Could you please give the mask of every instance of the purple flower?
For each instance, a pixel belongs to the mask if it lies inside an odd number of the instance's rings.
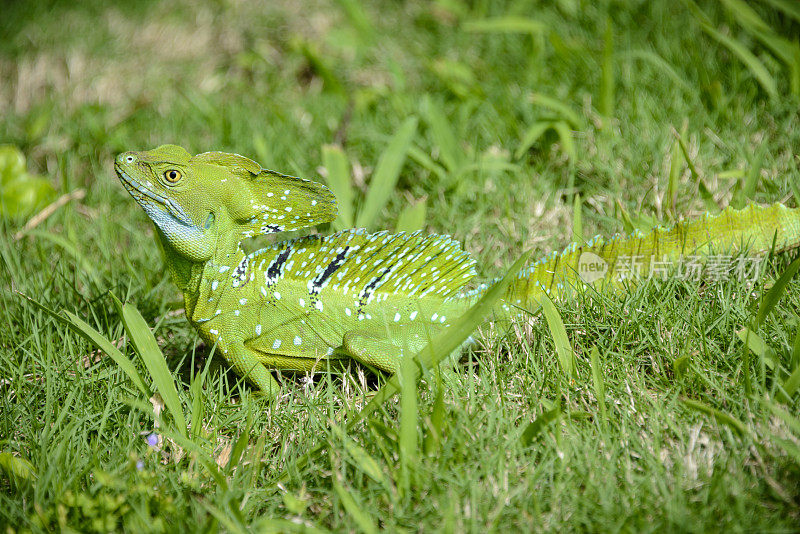
[[[155,432],[149,434],[146,438],[146,440],[149,446],[154,448],[157,447],[159,441],[158,436]]]
[[[143,460],[139,459],[136,463],[136,468],[139,472],[140,471],[144,469],[144,464]]]

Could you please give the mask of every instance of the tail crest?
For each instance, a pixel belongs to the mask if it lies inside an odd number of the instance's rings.
[[[637,230],[626,236],[618,234],[607,240],[598,235],[584,245],[570,244],[560,254],[554,252],[523,269],[508,290],[498,310],[501,314],[513,313],[513,307],[535,309],[544,294],[556,299],[575,289],[592,286],[602,291],[613,291],[641,279],[671,275],[712,276],[754,274],[742,270],[754,267],[753,259],[759,259],[774,248],[775,252],[782,252],[800,246],[800,208],[788,208],[781,203],[768,206],[750,205],[740,210],[728,208],[716,215],[705,214],[699,219],[678,222],[669,227],[657,227],[646,233]],[[477,297],[484,291],[482,287],[461,296],[468,298]]]

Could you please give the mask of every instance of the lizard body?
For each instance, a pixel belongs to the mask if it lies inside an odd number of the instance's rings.
[[[254,236],[294,230],[331,221],[336,217],[335,198],[324,185],[266,170],[243,156],[212,151],[192,157],[179,146],[165,145],[154,150],[119,154],[114,165],[121,182],[153,221],[170,275],[184,293],[186,316],[204,340],[215,347],[233,367],[271,397],[279,391],[270,369],[311,370],[323,359],[351,358],[386,371],[395,372],[404,353],[413,354],[422,348],[434,333],[446,327],[480,297],[487,285],[465,291],[475,275],[474,261],[449,236],[347,230],[323,237],[314,235],[283,241],[247,255],[240,242]],[[560,296],[575,286],[621,287],[627,279],[647,275],[657,261],[674,261],[687,256],[702,258],[713,252],[746,250],[755,255],[800,245],[800,211],[777,204],[767,207],[752,206],[740,211],[726,209],[721,214],[625,237],[596,238],[584,246],[571,245],[560,254],[555,253],[521,271],[495,310],[495,318],[509,318],[528,308],[535,308],[542,295]],[[619,273],[620,260],[626,258],[640,258],[625,276]],[[600,266],[588,276],[580,272],[588,258]]]

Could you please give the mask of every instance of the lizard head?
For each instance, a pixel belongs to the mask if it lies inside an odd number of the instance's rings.
[[[194,261],[206,261],[212,256],[220,240],[239,240],[254,236],[298,229],[332,221],[337,213],[335,198],[329,189],[318,183],[262,169],[257,163],[240,155],[220,152],[208,152],[192,156],[180,146],[164,145],[153,150],[118,154],[115,163],[115,169],[121,182],[152,220],[169,243],[181,254]]]

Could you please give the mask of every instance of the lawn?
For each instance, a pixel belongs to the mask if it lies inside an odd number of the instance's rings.
[[[538,258],[577,239],[642,229],[750,202],[800,204],[800,10],[793,0],[655,1],[318,1],[82,2],[5,3],[0,21],[0,341],[0,532],[220,531],[293,532],[348,531],[796,531],[800,522],[800,282],[790,278],[796,253],[776,255],[752,284],[734,278],[650,281],[616,294],[582,294],[555,303],[560,322],[536,313],[510,328],[483,327],[450,371],[400,381],[401,392],[367,414],[357,415],[387,380],[356,364],[307,376],[283,375],[283,395],[273,404],[260,397],[201,342],[183,315],[183,302],[157,252],[153,226],[115,178],[114,155],[173,142],[194,153],[217,149],[247,155],[267,168],[328,183],[338,196],[343,218],[316,229],[324,234],[352,225],[450,234],[474,256],[481,279],[501,277],[526,250]],[[80,322],[116,347],[100,351],[74,326]],[[574,353],[575,373],[565,371],[565,353]]]

